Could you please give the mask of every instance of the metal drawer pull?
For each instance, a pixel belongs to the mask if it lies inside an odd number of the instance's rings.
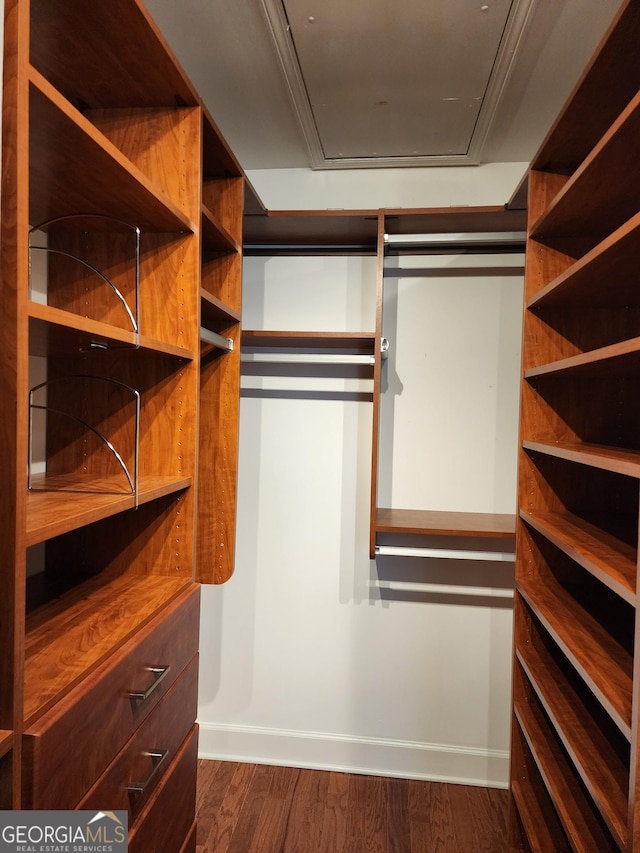
[[[143,692],[130,692],[128,696],[135,711],[136,703],[140,704],[148,699],[169,672],[171,668],[170,664],[165,666],[159,665],[157,666],[150,666],[146,669],[154,675],[154,679],[151,685]]]
[[[144,794],[146,789],[151,783],[158,772],[163,762],[168,754],[168,750],[159,750],[143,753],[152,759],[152,768],[151,772],[145,781],[140,783],[132,783],[126,786],[129,794],[138,795]]]

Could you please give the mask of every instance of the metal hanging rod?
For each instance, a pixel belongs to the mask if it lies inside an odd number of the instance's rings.
[[[515,562],[515,556],[514,552],[507,552],[467,550],[385,545],[375,545],[375,554],[382,556],[400,556],[445,559],[451,559],[498,562]]]
[[[434,583],[412,583],[390,582],[383,584],[378,584],[377,588],[381,590],[401,592],[424,593],[444,595],[455,595],[473,597],[487,597],[509,599],[513,599],[514,593],[511,588],[458,585]]]
[[[233,339],[224,337],[215,332],[200,326],[200,339],[201,341],[215,346],[225,351],[230,352],[234,349],[234,343]]]
[[[399,246],[434,246],[449,245],[453,247],[457,245],[486,246],[524,245],[526,240],[526,232],[482,232],[448,233],[408,234],[384,234],[384,244]]]
[[[375,356],[371,355],[352,354],[306,353],[283,353],[262,352],[258,353],[241,353],[241,362],[259,363],[286,364],[362,365],[371,366],[375,364]]]

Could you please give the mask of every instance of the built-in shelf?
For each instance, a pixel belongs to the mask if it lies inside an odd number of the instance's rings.
[[[158,340],[94,320],[82,317],[67,311],[30,301],[29,310],[30,353],[37,356],[67,356],[126,347],[139,349],[142,354],[161,356],[167,355],[186,360],[193,360],[193,351],[189,349]]]
[[[323,349],[350,352],[357,354],[373,354],[375,350],[375,333],[345,332],[249,330],[242,330],[242,346],[244,350],[287,349],[295,350],[312,349]]]
[[[241,248],[233,237],[221,224],[207,207],[202,205],[202,238],[203,248],[208,251],[227,252],[240,252]]]
[[[511,540],[515,538],[516,515],[504,514],[457,512],[377,508],[376,531],[381,533],[414,534],[425,534],[437,536],[486,537]]]
[[[575,780],[564,753],[548,730],[544,716],[537,707],[515,700],[514,705],[514,714],[528,745],[534,760],[562,821],[563,827],[575,849],[588,849],[604,853],[618,850],[593,816],[591,803]]]
[[[594,444],[578,442],[559,442],[555,443],[530,440],[525,440],[521,443],[524,449],[587,466],[596,468],[633,477],[640,478],[640,452]]]
[[[522,645],[518,652],[518,659],[540,703],[551,721],[557,737],[568,754],[585,787],[594,792],[594,800],[613,835],[622,848],[626,842],[626,811],[629,792],[629,774],[628,767],[591,717],[581,699],[540,643]],[[533,699],[528,705],[521,703],[515,707],[524,729],[536,734],[533,740],[549,747],[548,761],[540,768],[543,776],[563,769],[567,762],[536,706]],[[591,806],[581,799],[581,811],[586,815],[590,814]],[[580,787],[573,782],[567,785],[567,790],[580,794]],[[605,850],[609,847],[596,845],[593,850]],[[567,803],[567,797],[559,796],[560,803]],[[559,792],[563,789],[552,785],[552,789]],[[600,758],[593,762],[594,754]]]
[[[631,738],[631,727],[632,657],[607,631],[598,621],[580,606],[572,596],[547,572],[544,579],[544,586],[540,583],[534,585],[530,580],[521,580],[516,586],[534,614],[582,677],[627,739]]]
[[[546,311],[557,307],[570,306],[577,297],[580,301],[581,308],[624,307],[640,305],[640,295],[637,285],[637,248],[640,232],[640,213],[637,213],[589,252],[529,299],[526,306],[530,309]]]
[[[214,329],[219,332],[230,326],[240,322],[241,316],[240,312],[232,308],[220,299],[201,288],[201,322],[205,327]]]
[[[530,776],[526,780],[526,784],[516,780],[512,783],[511,790],[526,836],[530,843],[533,850],[544,851],[554,851],[554,853],[570,853],[571,849],[560,825],[551,801],[539,775],[538,780],[537,791],[534,779]]]
[[[637,199],[640,192],[640,178],[634,166],[635,141],[640,133],[640,93],[638,93],[594,148],[563,188],[530,229],[530,237],[576,257],[583,255],[637,212]],[[600,180],[603,173],[607,174],[607,181]],[[602,210],[607,210],[607,216],[602,216]]]
[[[150,231],[171,232],[195,232],[196,225],[137,168],[87,119],[58,93],[37,71],[31,69],[32,80],[30,104],[32,129],[30,139],[33,170],[30,217],[33,225],[61,216],[87,210],[95,214],[118,217]],[[54,148],[50,143],[52,137],[58,141]]]
[[[636,601],[637,552],[634,548],[574,514],[567,512],[544,512],[536,510],[521,510],[520,516],[528,524],[535,529],[573,560],[635,608]]]
[[[26,545],[30,546],[127,510],[136,507],[136,497],[130,492],[125,492],[121,479],[111,478],[93,480],[86,485],[78,484],[77,476],[46,478],[53,491],[31,490],[27,497]],[[151,476],[140,475],[137,502],[140,505],[188,488],[193,481],[189,477]],[[44,475],[32,478],[36,489],[45,487]],[[66,485],[71,491],[61,491]]]
[[[526,379],[533,379],[541,377],[555,377],[560,378],[564,375],[588,375],[593,377],[624,373],[637,370],[640,362],[640,336],[610,345],[590,352],[577,355],[554,362],[526,369],[524,375]]]
[[[143,575],[133,576],[126,575],[113,578],[97,577],[75,587],[71,591],[38,609],[27,617],[25,645],[25,693],[24,708],[25,728],[36,715],[43,712],[123,643],[132,636],[163,607],[191,583],[191,579]]]

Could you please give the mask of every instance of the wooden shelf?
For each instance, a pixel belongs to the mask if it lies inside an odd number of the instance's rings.
[[[204,251],[227,252],[237,253],[241,250],[239,244],[217,220],[213,213],[208,208],[203,205],[202,210],[202,242]]]
[[[637,550],[599,528],[568,512],[545,512],[530,510],[521,510],[520,517],[581,566],[635,608],[636,600]]]
[[[372,210],[318,211],[299,210],[295,211],[270,211],[266,214],[244,216],[244,254],[249,254],[268,248],[269,255],[281,250],[319,250],[325,252],[330,248],[375,252],[377,236],[378,211]]]
[[[640,37],[640,11],[634,3],[624,2],[620,7],[598,49],[582,75],[570,98],[549,132],[533,161],[534,169],[570,174],[584,161],[588,154],[640,89],[640,69],[634,59]]]
[[[201,288],[201,319],[202,323],[205,327],[220,331],[240,322],[241,318],[240,312],[233,309],[221,300]]]
[[[544,719],[540,713],[528,708],[524,703],[514,702],[514,715],[527,742],[553,803],[557,810],[564,829],[572,845],[572,849],[589,849],[616,853],[619,849],[603,831],[591,814],[592,805],[576,783],[572,773],[566,765],[564,754],[544,727]]]
[[[466,537],[482,537],[502,539],[515,539],[516,515],[416,510],[378,508],[376,518],[376,532],[385,533],[442,535]]]
[[[632,339],[617,343],[589,352],[556,361],[551,363],[529,368],[524,371],[524,379],[532,379],[542,377],[556,377],[561,378],[565,375],[586,375],[596,377],[612,375],[623,375],[630,372],[635,372],[640,365],[640,336]]]
[[[626,844],[626,814],[629,791],[629,768],[617,754],[585,709],[579,696],[553,662],[549,654],[533,644],[528,644],[516,652],[525,673],[560,740],[585,786],[592,793],[594,800],[613,836],[622,849]],[[580,789],[567,771],[567,762],[535,701],[518,702],[515,709],[519,718],[533,754],[537,756],[535,744],[539,744],[539,766],[543,777],[549,780],[547,786],[552,797],[557,791],[557,806],[559,813],[570,807],[572,821],[576,819],[575,805],[571,808],[572,795],[579,795],[579,811],[586,817],[591,813],[591,804],[580,793]],[[609,849],[609,845],[596,844],[592,849],[599,851]],[[598,756],[598,762],[593,761],[594,754]]]
[[[26,543],[28,547],[135,507],[135,497],[129,492],[125,492],[121,479],[109,479],[76,486],[72,478],[48,478],[52,486],[59,483],[75,490],[69,491],[30,491],[27,497],[27,514]],[[137,503],[143,504],[190,487],[192,483],[191,477],[141,476]]]
[[[242,330],[242,348],[247,350],[278,349],[288,350],[318,349],[337,350],[358,354],[375,354],[375,333],[345,332],[293,331]]]
[[[186,360],[192,360],[194,356],[193,351],[103,323],[76,315],[60,309],[34,302],[29,302],[29,337],[31,354],[42,357],[51,356],[67,356],[90,352],[94,349],[104,347],[109,349],[126,347],[137,348],[148,355],[171,356]]]
[[[640,172],[636,150],[640,129],[640,65],[636,60],[640,29],[640,5],[634,0],[623,0],[606,35],[534,159],[529,176],[529,235],[527,250],[519,468],[519,523],[516,566],[513,754],[523,755],[522,731],[552,794],[554,811],[566,829],[554,826],[542,850],[564,848],[568,833],[572,850],[636,850],[639,806],[634,780],[639,758],[638,721],[634,707],[638,694],[638,492],[640,480],[640,410],[636,391],[640,369],[640,293],[637,286],[637,248],[640,237]],[[522,763],[512,764],[511,784],[526,789],[515,801],[518,810],[542,798],[537,780],[521,776]],[[537,837],[530,821],[526,829],[529,846],[536,850]]]
[[[171,201],[160,193],[152,182],[138,169],[98,130],[59,94],[48,82],[32,69],[30,109],[32,129],[30,139],[33,176],[31,181],[30,214],[32,226],[58,216],[87,212],[118,217],[143,229],[164,232],[195,232],[196,225]],[[51,139],[57,140],[56,148],[51,147]]]
[[[550,578],[546,578],[544,585],[534,585],[530,580],[522,580],[515,585],[534,613],[601,703],[615,723],[628,740],[631,736],[632,658],[590,614],[586,612],[560,584]]]
[[[576,442],[559,442],[555,443],[531,440],[523,440],[522,445],[523,449],[587,466],[596,468],[640,479],[640,452],[595,444]]]
[[[637,285],[637,247],[640,236],[640,213],[637,213],[564,272],[544,287],[527,301],[528,309],[547,311],[554,308],[571,307],[575,300],[579,299],[582,308],[603,308],[640,306],[640,295]]]
[[[554,853],[570,853],[571,849],[562,832],[550,802],[541,815],[540,802],[534,795],[531,785],[525,785],[514,779],[511,789],[527,838],[531,845],[531,849],[538,851],[554,851]]]
[[[26,729],[37,715],[42,713],[144,625],[163,607],[191,583],[190,579],[141,575],[137,576],[121,576],[113,579],[98,577],[76,587],[66,595],[44,606],[27,617],[25,648],[25,690],[24,713]]]
[[[576,257],[583,255],[637,213],[640,178],[635,167],[635,141],[640,133],[640,93],[638,93],[552,202],[530,229],[531,238]],[[604,172],[608,175],[605,182],[599,178]],[[604,209],[608,215],[601,215]]]
[[[203,104],[203,134],[202,138],[203,148],[203,180],[206,181],[212,178],[225,177],[242,177],[245,183],[246,178],[235,156],[229,147],[212,117]]]
[[[110,0],[109,6],[97,6],[88,17],[84,0],[65,0],[65,4],[43,0],[31,0],[31,25],[30,56],[32,64],[72,102],[80,102],[93,108],[126,107],[174,107],[177,101],[193,105],[198,104],[198,97],[156,26],[142,5],[124,0]]]

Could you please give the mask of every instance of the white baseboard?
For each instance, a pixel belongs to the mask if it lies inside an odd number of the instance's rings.
[[[382,739],[369,739],[320,733],[207,723],[200,721],[199,758],[288,766],[454,783],[501,788],[508,787],[509,755],[507,750],[486,750],[445,745]]]

